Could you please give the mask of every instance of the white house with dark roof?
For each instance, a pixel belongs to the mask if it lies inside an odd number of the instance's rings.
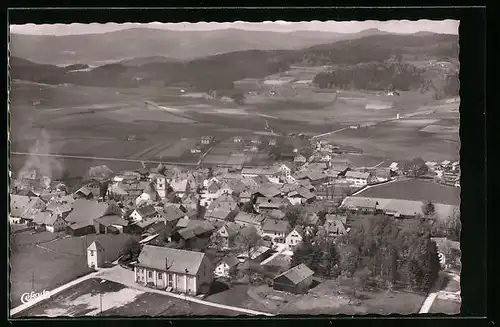
[[[296,247],[302,243],[304,237],[304,233],[303,229],[297,226],[293,229],[293,230],[288,233],[285,238],[285,244],[287,245],[288,249],[292,250]]]
[[[277,243],[285,243],[285,238],[289,230],[289,225],[288,221],[268,218],[265,221],[262,228],[263,233],[262,234],[263,237],[266,237]]]
[[[345,174],[345,179],[352,185],[361,187],[370,184],[372,180],[372,174],[368,172],[351,171],[347,171]]]
[[[52,233],[61,231],[65,229],[67,224],[62,217],[47,211],[43,211],[45,212],[40,212],[35,215],[32,222],[37,225]]]
[[[247,227],[251,226],[255,228],[257,231],[259,235],[262,235],[262,228],[265,218],[261,215],[254,214],[250,214],[245,212],[239,212],[234,219],[234,222],[242,227]]]
[[[207,293],[214,278],[214,265],[210,260],[205,253],[168,248],[148,245],[144,245],[134,269],[134,274],[135,282],[144,285],[159,289],[195,295],[202,293]]]
[[[217,263],[215,269],[214,274],[219,277],[229,277],[231,270],[232,270],[236,269],[240,262],[235,256],[231,255],[227,255],[221,260]]]
[[[133,222],[137,222],[145,220],[149,218],[162,218],[161,214],[157,211],[153,205],[147,205],[136,209],[130,214],[130,218]]]

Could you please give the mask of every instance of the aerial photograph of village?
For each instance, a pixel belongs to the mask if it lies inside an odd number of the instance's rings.
[[[251,316],[402,314],[458,314],[461,308],[459,81],[459,21],[450,20],[386,21],[238,22],[9,25],[9,130],[10,208],[8,217],[10,282],[8,291],[10,318],[53,317],[98,317]]]

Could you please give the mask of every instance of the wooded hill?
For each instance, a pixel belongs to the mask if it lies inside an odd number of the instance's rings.
[[[231,89],[234,81],[246,78],[260,78],[287,70],[292,64],[307,65],[323,65],[352,66],[360,63],[375,62],[375,66],[382,80],[388,79],[396,70],[400,70],[410,78],[410,85],[416,84],[418,80],[413,65],[405,64],[399,68],[395,66],[385,66],[387,61],[394,57],[405,58],[417,58],[421,60],[458,58],[458,37],[454,35],[426,34],[405,35],[374,35],[352,40],[343,41],[297,50],[251,50],[232,52],[186,61],[171,61],[167,60],[136,65],[117,63],[103,65],[88,71],[73,71],[69,68],[38,64],[15,57],[10,57],[11,77],[36,82],[51,84],[67,83],[92,86],[135,87],[157,81],[167,86],[178,83],[183,83],[201,91]],[[369,82],[364,87],[381,87],[385,82]],[[355,70],[366,71],[366,68],[356,66]],[[362,83],[351,77],[355,84]]]

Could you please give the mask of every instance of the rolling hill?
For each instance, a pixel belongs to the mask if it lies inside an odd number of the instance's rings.
[[[371,29],[351,34],[311,31],[280,32],[254,31],[235,29],[208,31],[180,31],[138,28],[134,28],[112,32],[99,34],[73,35],[56,36],[50,35],[32,35],[10,34],[10,48],[12,56],[23,58],[34,62],[57,65],[65,65],[77,63],[83,63],[95,65],[146,57],[159,59],[165,61],[161,57],[184,60],[189,60],[223,53],[247,50],[291,50],[303,48],[318,44],[329,43],[349,39],[354,39],[366,36],[388,34],[376,29]]]
[[[178,83],[188,84],[201,91],[217,89],[232,89],[234,81],[245,78],[260,78],[286,70],[293,64],[317,66],[322,65],[353,65],[372,62],[384,62],[395,56],[418,58],[422,60],[450,58],[458,58],[458,35],[425,34],[413,35],[396,35],[380,33],[352,40],[345,40],[294,50],[244,50],[219,54],[196,59],[179,61],[163,57],[158,61],[146,58],[137,58],[131,62],[107,64],[87,71],[73,71],[52,65],[43,65],[14,57],[10,61],[12,78],[48,84],[56,84],[67,83],[92,86],[136,87],[143,84],[148,84],[152,81],[159,81],[167,85]]]

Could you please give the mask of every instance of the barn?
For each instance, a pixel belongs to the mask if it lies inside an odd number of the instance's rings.
[[[312,279],[314,272],[304,264],[301,264],[286,271],[274,278],[273,283],[273,289],[276,290],[296,294],[304,294],[308,292],[309,288],[312,283]]]

